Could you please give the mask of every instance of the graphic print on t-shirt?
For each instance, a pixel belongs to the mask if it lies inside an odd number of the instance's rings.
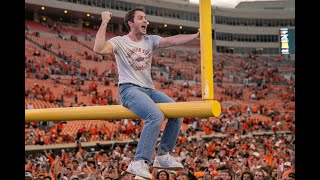
[[[129,49],[126,55],[131,68],[137,71],[143,70],[147,68],[151,65],[150,60],[151,62],[151,51],[150,49],[134,48],[133,49]]]

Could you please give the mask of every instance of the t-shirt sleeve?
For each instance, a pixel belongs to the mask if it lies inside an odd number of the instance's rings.
[[[153,49],[157,49],[159,47],[160,41],[160,40],[162,37],[158,35],[150,35],[149,37],[151,42],[153,46]]]
[[[113,53],[116,53],[117,48],[118,50],[119,44],[118,37],[114,37],[110,39],[106,42],[108,42],[111,43],[113,47]]]

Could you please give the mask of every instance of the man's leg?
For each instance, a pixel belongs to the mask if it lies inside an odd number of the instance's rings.
[[[173,151],[173,149],[177,141],[178,136],[181,128],[183,119],[181,118],[169,118],[165,128],[159,145],[157,154],[160,156],[168,153]],[[168,103],[173,102],[175,101],[165,94],[161,92],[157,91],[153,90],[155,91],[152,91],[151,98],[157,103]]]
[[[136,86],[129,84],[125,84],[120,86],[120,93],[121,99],[123,106],[129,109],[137,115],[145,120],[144,125],[137,148],[134,161],[144,160],[151,164],[152,160],[152,156],[155,149],[160,132],[161,126],[164,119],[164,115],[161,110],[157,107],[155,103],[148,95],[146,89]]]
[[[158,151],[157,154],[159,155],[163,155],[169,153],[167,152],[172,152],[174,147],[181,128],[183,119],[181,118],[169,118],[162,136],[161,141],[158,147]],[[152,99],[157,103],[167,103],[174,102],[174,100],[173,100],[165,94],[161,92],[153,90],[151,96]]]
[[[157,155],[154,161],[153,166],[153,167],[163,169],[179,170],[183,168],[183,165],[175,160],[175,158],[170,155],[170,152],[172,152],[176,143],[176,141],[182,125],[182,118],[171,118],[170,120],[169,118],[159,145]],[[151,94],[151,98],[157,103],[167,103],[174,102],[171,98],[164,94],[164,93],[153,90]]]

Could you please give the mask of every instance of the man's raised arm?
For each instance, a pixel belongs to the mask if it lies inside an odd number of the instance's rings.
[[[160,40],[159,47],[162,48],[178,45],[181,45],[189,42],[196,39],[200,38],[200,31],[197,32],[199,33],[193,34],[181,34],[173,36],[162,38]]]
[[[111,14],[112,15],[110,12],[106,11],[107,12],[102,12],[102,22],[98,31],[96,35],[94,47],[93,49],[95,53],[102,55],[105,55],[113,53],[113,48],[111,43],[107,42],[106,41],[106,32],[107,26],[111,18]]]

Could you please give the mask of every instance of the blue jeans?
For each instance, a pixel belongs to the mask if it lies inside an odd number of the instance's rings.
[[[156,105],[156,103],[166,103],[175,102],[169,97],[163,93],[149,88],[145,88],[129,83],[119,85],[119,92],[121,101],[123,106],[129,109],[133,112],[138,116],[144,119],[144,125],[137,148],[134,160],[144,160],[151,164],[152,160],[152,156],[156,146],[162,124],[165,118],[163,113]],[[163,155],[172,151],[174,147],[179,133],[181,128],[183,119],[181,118],[173,118],[168,120],[159,145],[157,155]]]

